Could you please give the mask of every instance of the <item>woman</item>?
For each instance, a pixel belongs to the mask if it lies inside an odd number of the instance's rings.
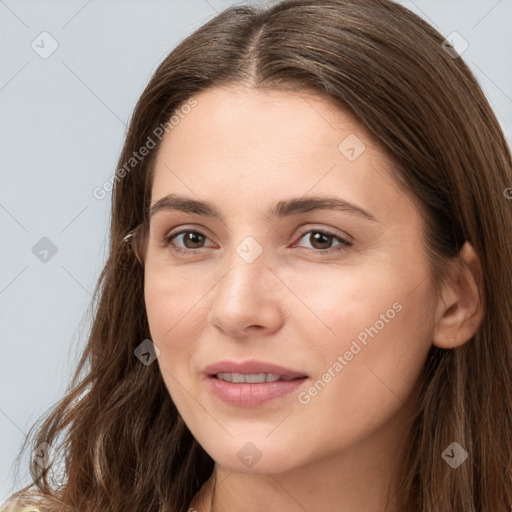
[[[20,490],[13,507],[38,506],[40,510],[107,511],[163,511],[280,510],[504,512],[512,507],[512,418],[511,245],[512,215],[509,188],[512,184],[512,158],[497,121],[470,70],[442,36],[414,14],[388,0],[286,0],[267,8],[230,7],[180,44],[159,66],[136,106],[114,181],[110,254],[96,290],[98,305],[88,344],[69,393],[43,423],[33,441],[47,463],[32,463],[35,488]],[[48,453],[66,456],[60,478],[51,478],[58,465]]]

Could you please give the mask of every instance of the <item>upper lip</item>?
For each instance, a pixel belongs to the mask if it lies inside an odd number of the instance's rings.
[[[258,373],[273,374],[294,378],[301,377],[308,377],[305,373],[286,368],[272,363],[255,360],[251,360],[240,362],[226,360],[217,362],[206,367],[204,371],[210,376],[220,373],[260,374]]]

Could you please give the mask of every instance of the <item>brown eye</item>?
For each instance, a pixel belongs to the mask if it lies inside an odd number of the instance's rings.
[[[192,231],[188,231],[190,232],[185,232],[183,235],[183,243],[185,244],[186,248],[192,248],[192,249],[200,247],[201,243],[204,243],[204,237],[200,233]]]
[[[309,240],[312,244],[314,248],[319,249],[329,249],[331,244],[332,244],[333,238],[323,233],[317,232],[311,232],[309,235]]]
[[[208,238],[199,232],[194,230],[183,230],[176,233],[170,235],[165,238],[165,245],[167,246],[173,244],[172,250],[180,252],[185,252],[192,251],[196,249],[202,249],[204,242]],[[175,240],[180,240],[184,247],[176,246],[175,244]]]
[[[333,233],[317,229],[307,231],[302,234],[300,239],[304,238],[308,235],[307,239],[314,249],[310,249],[320,253],[329,253],[333,251],[345,249],[353,245],[353,243]],[[340,244],[336,247],[332,247],[333,240],[337,240]]]

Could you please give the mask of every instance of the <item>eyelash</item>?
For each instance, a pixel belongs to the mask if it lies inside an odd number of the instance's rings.
[[[331,232],[321,229],[313,229],[302,232],[300,235],[299,241],[306,235],[312,233],[320,233],[328,237],[332,237],[340,242],[340,246],[323,250],[319,249],[304,248],[310,251],[317,253],[321,255],[326,255],[345,250],[353,245],[353,243]],[[195,233],[207,239],[207,237],[202,233],[196,230],[190,229],[185,229],[165,236],[163,242],[165,247],[170,247],[174,239],[180,235],[188,233]],[[173,252],[184,254],[198,252],[205,248],[187,249],[175,246],[169,249]]]

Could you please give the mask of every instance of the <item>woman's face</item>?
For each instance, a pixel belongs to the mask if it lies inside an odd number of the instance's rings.
[[[422,237],[422,219],[413,201],[392,177],[390,163],[362,125],[321,97],[303,92],[263,92],[241,86],[206,90],[195,97],[196,103],[164,137],[157,157],[152,195],[153,212],[145,264],[145,297],[151,335],[160,352],[157,362],[169,392],[191,433],[218,464],[232,471],[270,473],[291,470],[364,444],[377,451],[410,415],[418,378],[432,342],[434,295]]]

